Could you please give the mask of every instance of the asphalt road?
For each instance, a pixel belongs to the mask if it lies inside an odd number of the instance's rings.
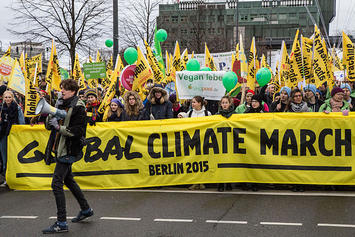
[[[267,192],[263,191],[255,193],[251,192],[228,192],[220,193],[212,191],[179,191],[163,189],[161,190],[86,191],[85,195],[96,213],[93,217],[83,223],[69,223],[69,233],[57,235],[61,236],[96,236],[172,237],[243,236],[254,237],[263,236],[267,237],[274,236],[325,236],[355,236],[355,192],[333,192],[327,193],[315,192],[297,193],[278,191]],[[54,198],[51,192],[47,191],[28,192],[18,191],[0,192],[0,236],[42,236],[41,230],[54,222],[56,213]],[[70,193],[66,191],[68,217],[75,216],[80,209]]]

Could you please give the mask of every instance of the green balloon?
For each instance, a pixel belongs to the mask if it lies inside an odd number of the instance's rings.
[[[237,76],[233,71],[229,71],[224,74],[222,80],[223,85],[227,91],[228,92],[229,92],[234,88],[238,81],[238,77]]]
[[[109,48],[113,46],[113,41],[111,39],[107,39],[105,42],[105,45]]]
[[[270,70],[267,68],[262,68],[260,69],[259,69],[256,75],[256,79],[260,87],[262,87],[266,85],[270,82],[272,74],[271,76],[271,74]]]
[[[156,37],[158,41],[163,42],[167,39],[167,34],[166,30],[162,29],[159,29],[156,33]]]
[[[186,67],[187,71],[200,71],[200,62],[199,64],[198,60],[194,59],[191,59],[187,61]]]
[[[212,71],[211,68],[207,67],[203,67],[202,69],[201,67],[201,71]]]
[[[136,62],[138,57],[138,54],[136,49],[132,47],[127,48],[124,52],[124,58],[129,65],[130,63],[130,65]]]

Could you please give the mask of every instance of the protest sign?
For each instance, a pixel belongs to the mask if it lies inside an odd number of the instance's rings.
[[[93,79],[97,79],[101,78],[106,77],[106,67],[105,62],[97,62],[95,63],[84,63],[83,67],[84,75],[86,80]]]
[[[221,97],[224,96],[226,91],[224,87],[222,82],[222,78],[225,72],[221,71],[197,71],[193,72],[187,71],[183,71],[181,72],[176,72],[176,84],[178,92],[179,99],[191,99],[195,96],[199,95],[209,100],[220,100]]]

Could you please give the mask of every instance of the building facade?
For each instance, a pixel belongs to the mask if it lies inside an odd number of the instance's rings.
[[[296,30],[300,28],[300,33],[310,38],[314,31],[314,24],[318,25],[324,35],[329,31],[329,25],[335,16],[336,10],[336,0],[275,0],[245,1],[231,0],[216,2],[199,0],[193,1],[185,1],[181,0],[174,4],[161,4],[159,7],[159,15],[157,19],[157,26],[168,31],[168,38],[162,45],[163,49],[173,52],[176,40],[178,40],[182,48],[186,48],[197,53],[204,53],[204,43],[206,42],[211,52],[218,52],[234,50],[239,37],[236,35],[242,34],[245,48],[247,51],[253,36],[255,38],[259,53],[276,49],[280,49],[282,40],[285,40],[288,47],[292,44]]]

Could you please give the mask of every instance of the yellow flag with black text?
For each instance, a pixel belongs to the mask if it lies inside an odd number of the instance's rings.
[[[182,63],[181,58],[180,49],[178,41],[176,41],[174,53],[173,59],[173,63],[172,64],[176,71],[181,71],[182,67]]]
[[[343,63],[346,69],[347,73],[347,77],[349,81],[355,81],[355,49],[354,45],[349,37],[343,32]]]
[[[217,71],[217,69],[214,62],[213,56],[211,55],[207,46],[207,43],[205,43],[205,66],[210,68],[213,71]]]
[[[75,59],[72,75],[73,79],[76,80],[79,86],[79,91],[81,90],[85,90],[87,87],[85,83],[85,79],[81,69],[79,59],[78,54],[76,54]]]
[[[248,70],[247,81],[247,85],[251,90],[255,90],[256,74],[256,69],[257,71],[256,64],[256,52],[255,41],[255,37],[253,37],[252,41],[248,58]]]
[[[46,81],[49,86],[48,87],[48,88],[60,91],[60,84],[61,80],[59,63],[55,45],[54,42],[54,40],[52,40],[52,46],[50,59],[48,63],[47,71],[46,76]]]
[[[308,84],[314,84],[315,86],[315,81],[313,73],[312,61],[313,49],[313,40],[309,38],[301,36],[302,46],[303,67],[303,77],[307,85]]]
[[[25,81],[25,105],[24,116],[27,117],[34,117],[36,116],[35,112],[37,104],[39,100],[39,95],[34,84],[35,83],[33,83],[37,76],[37,67],[35,67],[35,73],[33,76],[33,78],[27,78]]]
[[[143,87],[147,80],[149,79],[153,79],[154,77],[154,75],[151,69],[147,60],[144,56],[139,47],[137,46],[138,57],[137,60],[136,67],[134,75],[134,79],[133,83],[132,90],[135,91],[139,90],[139,92],[142,92],[144,88]]]
[[[160,67],[158,61],[154,55],[151,48],[145,40],[145,44],[147,55],[147,59],[150,66],[153,71],[154,75],[154,82],[159,84],[164,78],[164,76],[163,72],[162,72]]]

